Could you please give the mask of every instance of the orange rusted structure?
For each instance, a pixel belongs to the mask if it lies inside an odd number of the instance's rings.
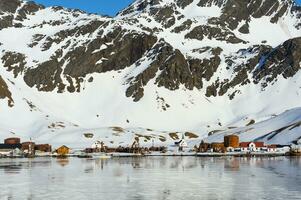
[[[35,143],[33,142],[25,142],[21,144],[21,150],[25,153],[26,153],[27,156],[31,156],[35,155]]]
[[[35,147],[35,143],[33,142],[23,142],[22,145],[22,150],[29,150],[29,149],[33,151]]]
[[[214,151],[212,152],[224,153],[226,150],[224,144],[225,143],[211,143],[211,145],[210,145],[212,150]]]
[[[4,144],[20,144],[20,140],[21,142],[20,138],[8,138],[4,140]]]
[[[47,144],[36,144],[35,146],[35,150],[43,152],[51,152],[52,150],[52,149],[51,145]]]
[[[208,143],[204,143],[206,142],[202,141],[199,146],[198,151],[199,152],[207,152],[210,148],[210,144]]]
[[[224,136],[224,145],[225,147],[229,147],[238,148],[240,146],[239,143],[239,137],[236,135],[226,135],[228,136]]]

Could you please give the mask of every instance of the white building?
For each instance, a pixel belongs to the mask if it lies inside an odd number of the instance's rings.
[[[258,152],[264,150],[265,147],[263,142],[241,142],[240,144],[240,148],[242,152]]]
[[[102,148],[103,144],[101,141],[97,141],[93,143],[91,147],[92,148],[94,149],[98,149]]]

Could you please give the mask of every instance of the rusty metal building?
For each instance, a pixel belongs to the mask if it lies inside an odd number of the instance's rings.
[[[47,144],[37,144],[35,145],[35,149],[36,151],[47,152],[51,152],[52,150],[52,149],[51,145]]]
[[[20,138],[8,138],[4,140],[4,144],[14,145],[15,144],[20,144],[21,141]]]
[[[224,143],[211,143],[211,145],[210,146],[214,153],[215,152],[219,153],[223,153],[227,150],[226,149],[224,145]]]
[[[226,148],[229,147],[235,148],[239,148],[240,144],[239,146],[239,136],[235,135],[226,135],[228,136],[224,136],[224,145]]]
[[[34,155],[35,153],[35,143],[33,142],[24,142],[20,145],[22,145],[21,150],[24,152],[29,154],[30,155]]]

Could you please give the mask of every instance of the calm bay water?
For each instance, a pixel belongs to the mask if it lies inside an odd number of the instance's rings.
[[[165,200],[236,199],[301,199],[301,158],[288,158],[284,157],[272,158],[208,158],[186,157],[148,157],[144,158],[115,158],[106,160],[73,158],[65,159],[47,158],[25,159],[0,159],[0,200],[44,199],[97,200],[101,199],[108,200]]]

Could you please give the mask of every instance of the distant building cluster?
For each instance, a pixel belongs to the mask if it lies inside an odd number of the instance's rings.
[[[197,151],[202,153],[209,152],[225,153],[226,152],[280,152],[284,151],[284,150],[283,146],[275,144],[271,145],[267,145],[263,142],[257,142],[253,141],[247,142],[240,142],[239,140],[239,136],[235,135],[226,135],[228,136],[224,136],[224,142],[220,143],[215,142],[213,143],[205,143],[203,140],[200,144],[198,148],[197,146]]]
[[[0,157],[6,157],[4,156],[15,157],[23,156],[28,157],[35,156],[36,154],[41,155],[45,153],[51,153],[51,145],[47,144],[35,144],[34,142],[30,141],[25,142],[21,143],[21,139],[19,138],[8,138],[4,140],[4,143],[1,143],[0,146]]]
[[[0,158],[7,157],[33,157],[38,156],[66,157],[77,156],[81,158],[96,157],[105,157],[109,154],[117,156],[122,154],[127,155],[179,155],[212,156],[254,156],[252,155],[261,156],[277,156],[284,155],[301,156],[301,149],[300,145],[284,146],[276,144],[268,145],[261,141],[254,141],[240,142],[239,136],[235,135],[230,135],[224,136],[224,142],[216,142],[210,143],[202,141],[200,144],[191,149],[185,140],[183,134],[182,138],[177,141],[172,145],[170,145],[170,149],[164,146],[156,146],[146,147],[140,146],[139,137],[134,138],[132,145],[124,147],[120,146],[113,148],[107,147],[103,141],[97,141],[91,145],[91,147],[83,149],[72,149],[65,145],[63,145],[53,151],[51,145],[47,144],[37,144],[33,141],[21,142],[20,138],[8,138],[4,140],[4,143],[0,144]]]
[[[166,147],[161,146],[159,147],[151,146],[153,147],[141,147],[139,143],[139,138],[135,138],[135,139],[131,146],[127,147],[118,146],[117,148],[109,148],[109,147],[105,145],[105,143],[101,141],[96,141],[95,144],[94,142],[90,148],[86,148],[84,151],[86,153],[97,153],[101,152],[108,153],[115,153],[113,152],[120,153],[130,153],[143,154],[148,153],[153,151],[157,151],[162,152],[166,151]]]

